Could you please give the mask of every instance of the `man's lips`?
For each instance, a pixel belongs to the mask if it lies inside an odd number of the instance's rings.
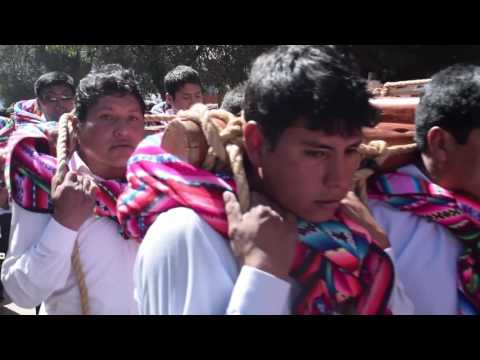
[[[319,200],[315,201],[316,204],[322,207],[331,208],[335,208],[339,206],[341,200]]]
[[[113,145],[109,148],[113,150],[114,149],[134,149],[134,146],[133,146],[129,144],[115,144],[117,145]]]

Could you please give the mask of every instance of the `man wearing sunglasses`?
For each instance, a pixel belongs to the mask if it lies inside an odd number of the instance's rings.
[[[37,99],[38,109],[47,121],[57,121],[63,113],[70,112],[74,106],[74,98],[75,88],[73,78],[69,75],[62,72],[55,71],[42,75],[35,83],[34,89]]]
[[[36,123],[48,121],[58,121],[60,117],[63,113],[70,112],[74,107],[74,99],[75,87],[73,78],[68,74],[57,71],[44,74],[37,79],[34,85],[34,89],[36,97],[35,99],[25,100],[15,102],[12,117],[18,126],[23,123]]]
[[[72,111],[74,107],[74,101],[75,87],[73,78],[68,74],[57,71],[44,74],[37,79],[34,85],[35,99],[20,101],[14,104],[12,117],[17,125],[28,123],[41,123],[47,121],[52,121],[57,122],[62,114]],[[8,242],[10,230],[11,215],[8,202],[8,194],[5,187],[0,186],[0,268],[9,245]],[[4,302],[8,303],[9,299],[3,299],[3,291],[0,283],[0,303]],[[52,143],[56,143],[56,131],[50,134]],[[0,170],[4,170],[1,165]],[[37,314],[39,308],[37,306]]]

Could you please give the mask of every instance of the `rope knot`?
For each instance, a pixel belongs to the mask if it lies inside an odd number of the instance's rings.
[[[204,135],[208,146],[207,154],[201,167],[209,171],[218,171],[230,169],[235,179],[240,206],[242,211],[247,211],[250,201],[250,194],[245,172],[243,165],[243,156],[242,156],[244,144],[243,137],[243,130],[245,122],[244,117],[237,117],[227,111],[215,109],[210,110],[206,105],[200,104],[196,104],[190,110],[178,112],[178,117],[190,120],[197,124],[200,128]]]
[[[360,153],[366,158],[370,159],[374,159],[377,164],[380,165],[384,162],[389,155],[389,149],[386,142],[382,140],[374,140],[366,144],[362,144],[359,149]]]
[[[222,110],[212,110],[204,113],[201,123],[202,123],[202,129],[205,135],[209,148],[204,165],[207,169],[211,169],[220,163],[226,166],[231,166],[231,156],[229,156],[228,149],[233,146],[240,150],[243,149],[243,126],[245,122],[242,118],[238,118],[226,111]]]

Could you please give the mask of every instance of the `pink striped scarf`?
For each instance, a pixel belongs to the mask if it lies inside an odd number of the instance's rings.
[[[58,123],[54,122],[25,125],[20,127],[10,135],[6,149],[5,176],[7,188],[12,199],[18,204],[29,211],[50,213],[54,210],[50,192],[51,188],[51,181],[56,171],[57,161],[54,154],[50,154],[50,149],[47,136],[49,131],[57,128]],[[112,180],[105,180],[97,183],[100,190],[97,194],[97,201],[94,211],[97,216],[108,217],[116,222],[116,200],[125,187],[125,183]]]
[[[410,175],[397,172],[392,172],[371,179],[369,183],[369,198],[384,201],[388,204],[402,211],[408,211],[442,225],[448,229],[460,240],[464,247],[464,253],[458,258],[459,308],[459,314],[479,313],[480,309],[480,204],[462,195],[453,193],[429,181]]]
[[[373,240],[365,229],[340,216],[338,218],[319,224],[315,224],[300,220],[298,224],[299,238],[294,265],[290,274],[302,286],[302,292],[295,302],[293,311],[298,314],[389,314],[387,304],[392,290],[394,278],[393,265],[389,257]],[[194,167],[167,153],[161,147],[161,136],[157,134],[148,137],[139,145],[129,161],[127,169],[128,186],[119,198],[117,215],[126,235],[140,241],[159,214],[175,207],[186,207],[192,209],[224,238],[228,238],[228,227],[222,195],[226,191],[235,191],[235,184],[229,174],[216,174]]]

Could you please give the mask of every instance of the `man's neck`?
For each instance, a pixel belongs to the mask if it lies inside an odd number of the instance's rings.
[[[117,167],[106,166],[102,164],[95,163],[90,161],[87,156],[80,151],[79,150],[78,154],[80,158],[84,163],[90,172],[94,175],[102,179],[107,180],[123,180],[126,175],[126,167],[117,168]]]
[[[413,163],[430,181],[435,182],[434,177],[431,172],[429,170],[427,165],[428,159],[427,155],[422,154],[418,154],[415,159]]]
[[[262,180],[261,179],[258,175],[258,169],[255,168],[249,161],[245,156],[244,161],[244,166],[247,179],[249,185],[250,191],[254,191],[263,194],[265,194],[265,187]]]
[[[270,191],[268,191],[268,187],[264,185],[264,182],[259,175],[259,169],[255,168],[249,161],[248,158],[244,158],[244,165],[247,181],[249,185],[250,191],[251,193],[252,191],[262,195],[274,203],[280,208],[282,208],[285,210],[279,202],[272,196]]]
[[[449,186],[448,183],[439,180],[440,176],[436,173],[429,157],[425,154],[421,154],[416,160],[415,164],[420,171],[433,183],[445,189],[454,193],[460,194],[471,199],[475,201],[480,202],[480,198],[474,194],[465,192],[458,189],[454,189]]]

